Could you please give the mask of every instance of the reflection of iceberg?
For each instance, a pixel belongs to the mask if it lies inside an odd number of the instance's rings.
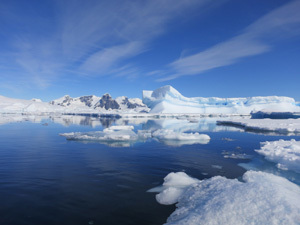
[[[285,224],[299,224],[300,218],[300,207],[299,203],[300,195],[300,188],[295,184],[281,177],[262,172],[247,171],[243,176],[243,183],[235,179],[228,179],[224,177],[218,176],[202,181],[188,177],[184,172],[170,174],[166,177],[162,188],[151,190],[160,192],[156,197],[157,201],[162,204],[170,204],[178,202],[176,209],[167,220],[167,224],[250,224],[271,224]]]
[[[177,132],[185,132],[189,131],[202,132],[212,132],[233,131],[238,131],[242,130],[234,127],[217,126],[216,121],[217,119],[219,120],[223,118],[199,118],[196,123],[196,121],[191,122],[187,119],[182,120],[180,119],[166,119],[152,120],[148,120],[147,123],[143,124],[143,129],[148,130],[166,129],[173,130]]]

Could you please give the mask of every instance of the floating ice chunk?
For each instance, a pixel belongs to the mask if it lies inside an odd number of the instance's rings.
[[[300,173],[300,141],[297,141],[293,139],[289,141],[280,140],[278,141],[266,142],[262,142],[261,145],[262,145],[260,149],[255,151],[259,153],[259,154],[264,155],[267,160],[277,163],[277,167],[280,169],[287,170],[292,170],[298,173]]]
[[[208,135],[204,134],[200,134],[196,132],[194,133],[190,133],[176,132],[173,130],[164,129],[161,129],[157,130],[152,133],[152,136],[158,138],[158,139],[169,140],[178,140],[182,141],[189,140],[200,140],[198,139],[206,140],[210,140],[210,138]]]
[[[223,167],[219,165],[211,165],[212,168],[217,169],[222,169]]]
[[[180,197],[186,188],[195,183],[200,182],[198,179],[192,178],[185,173],[183,172],[176,172],[178,173],[171,172],[164,178],[164,182],[162,186],[151,189],[147,192],[160,192],[160,193],[156,195],[156,200],[161,204],[168,205],[173,204],[177,202],[179,197]]]
[[[237,224],[241,225],[246,224],[299,224],[300,218],[300,206],[299,202],[300,196],[300,188],[295,184],[282,177],[262,172],[247,171],[243,177],[243,183],[235,179],[228,179],[224,177],[218,176],[202,181],[192,178],[194,182],[179,191],[170,188],[177,188],[172,186],[158,194],[157,200],[161,203],[167,203],[174,202],[176,198],[178,202],[176,209],[167,220],[167,224],[187,224],[191,225],[195,224],[199,225],[204,224]]]
[[[167,145],[173,146],[177,146],[197,144],[205,144],[209,143],[210,139],[209,135],[204,134],[200,134],[196,132],[194,133],[189,133],[177,132],[173,130],[163,129],[158,129],[152,133],[152,137],[157,139],[161,142]]]
[[[223,151],[222,153],[224,158],[240,159],[250,159],[253,157],[250,155],[248,155],[244,153],[234,152]]]
[[[114,127],[104,129],[103,131],[83,132],[79,132],[63,133],[59,135],[66,137],[68,140],[72,140],[93,141],[133,141],[137,140],[138,136],[136,133],[131,130],[133,126],[112,126]]]

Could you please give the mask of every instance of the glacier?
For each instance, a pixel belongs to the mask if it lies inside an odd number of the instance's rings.
[[[276,96],[260,97],[236,98],[225,98],[211,97],[207,98],[201,97],[193,97],[189,98],[184,96],[169,84],[153,91],[143,91],[143,103],[147,105],[151,109],[149,113],[189,113],[212,114],[242,114],[249,115],[253,111],[272,111],[274,108],[276,111],[291,112],[300,112],[300,107],[296,103],[294,99],[289,97],[280,97]]]

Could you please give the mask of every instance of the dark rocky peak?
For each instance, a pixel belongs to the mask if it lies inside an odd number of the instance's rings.
[[[106,110],[111,109],[119,109],[120,107],[118,103],[113,99],[112,98],[109,94],[104,94],[100,100],[95,106],[95,108],[98,107],[105,108]]]
[[[86,106],[91,107],[92,107],[93,97],[95,96],[92,95],[88,96],[83,96],[78,99],[83,103],[85,103]]]
[[[125,97],[122,102],[122,104],[126,105],[129,109],[133,109],[137,107],[140,107],[142,105],[135,103],[131,103],[128,98],[129,97]]]
[[[66,106],[70,105],[73,100],[73,98],[68,95],[65,95],[62,99],[62,101],[61,102],[57,102],[58,100],[51,101],[50,104],[55,105],[55,104],[58,105],[62,106]]]

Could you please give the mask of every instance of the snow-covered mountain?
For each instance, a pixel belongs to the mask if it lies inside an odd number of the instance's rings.
[[[79,97],[73,98],[68,95],[64,96],[61,98],[54,100],[50,102],[51,105],[60,106],[64,107],[67,110],[72,110],[76,111],[85,109],[90,111],[91,110],[97,112],[105,112],[109,111],[122,112],[148,112],[149,108],[144,104],[141,99],[135,98],[130,99],[124,96],[114,99],[108,94],[104,94],[101,98],[94,95],[86,96]]]
[[[150,113],[191,113],[214,114],[250,114],[251,111],[262,111],[270,109],[285,112],[289,111],[292,112],[300,112],[300,107],[296,105],[295,99],[288,97],[280,97],[276,96],[260,97],[236,98],[225,98],[211,97],[207,98],[201,97],[195,97],[189,98],[184,96],[171,86],[168,85],[157,89],[153,91],[143,91],[143,102],[151,109]]]
[[[57,106],[50,105],[49,103],[45,102],[43,102],[39,99],[25,100],[21,99],[7,98],[9,97],[0,96],[0,113],[38,113],[51,112],[49,113],[58,112],[62,112],[61,107]]]
[[[9,98],[8,97],[0,96],[0,113],[30,113],[34,114],[43,113],[108,113],[131,113],[148,112],[150,109],[143,103],[141,99],[135,98],[130,99],[124,96],[114,99],[108,94],[106,94],[101,97],[98,97],[94,95],[89,96],[85,96],[74,98],[67,95],[55,100],[48,102],[43,102],[39,99],[26,100]]]

